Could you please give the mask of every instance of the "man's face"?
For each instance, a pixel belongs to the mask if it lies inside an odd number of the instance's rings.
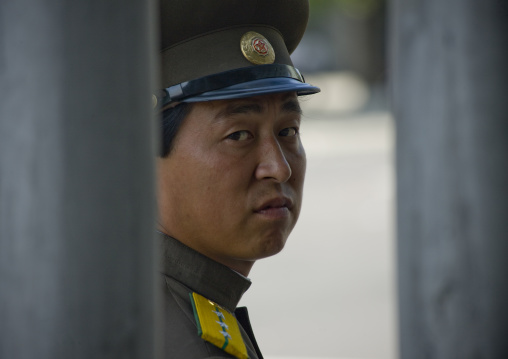
[[[300,211],[306,163],[305,153],[299,136],[300,110],[296,96],[293,92],[242,99],[195,103],[182,124],[176,137],[173,149],[167,158],[158,159],[158,199],[161,230],[201,253],[246,275],[256,260],[280,252],[297,220]]]

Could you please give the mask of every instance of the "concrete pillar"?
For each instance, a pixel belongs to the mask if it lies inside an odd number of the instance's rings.
[[[152,1],[93,0],[65,2],[54,0],[0,0],[0,358],[18,359],[93,358],[153,358],[153,335],[154,265],[152,243],[154,209],[153,162],[154,154],[151,100],[155,43],[152,29],[153,11]]]
[[[398,257],[401,359],[438,358],[448,359],[501,358],[508,357],[508,227],[508,8],[504,1],[494,0],[392,0],[391,5],[391,74],[393,89],[393,104],[397,133]]]

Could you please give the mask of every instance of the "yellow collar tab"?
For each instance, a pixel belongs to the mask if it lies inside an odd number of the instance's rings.
[[[232,314],[222,307],[197,293],[194,292],[189,294],[191,299],[192,306],[198,329],[198,334],[200,337],[239,359],[248,359],[247,350],[241,335],[239,327],[236,319]]]

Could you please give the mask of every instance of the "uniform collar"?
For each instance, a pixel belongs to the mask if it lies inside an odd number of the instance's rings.
[[[198,293],[233,312],[238,304],[242,296],[251,285],[250,280],[227,267],[215,261],[188,247],[179,241],[159,231],[160,245],[162,256],[162,265],[161,272],[166,275],[173,278]]]

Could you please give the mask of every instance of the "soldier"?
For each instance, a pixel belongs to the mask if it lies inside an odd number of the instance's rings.
[[[299,135],[301,112],[297,96],[319,92],[318,88],[306,83],[291,61],[290,56],[302,37],[308,20],[308,0],[279,1],[267,0],[161,0],[161,66],[163,91],[157,100],[162,112],[162,149],[157,164],[159,224],[163,257],[164,330],[165,358],[262,358],[250,325],[246,308],[237,308],[238,302],[251,283],[247,276],[256,260],[278,253],[283,247],[297,220],[300,211],[306,163],[305,154]]]

